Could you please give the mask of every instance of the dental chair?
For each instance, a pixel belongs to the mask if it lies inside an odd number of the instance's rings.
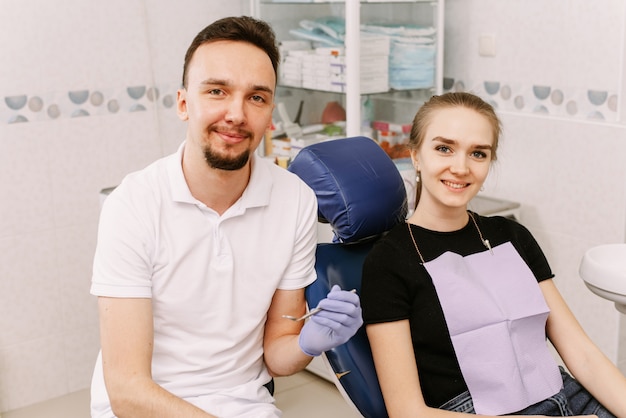
[[[333,243],[318,243],[316,255],[317,280],[305,289],[307,305],[312,309],[325,297],[334,284],[338,284],[343,289],[355,289],[360,294],[362,267],[365,257],[378,239],[387,231],[400,222],[404,222],[407,211],[407,198],[403,180],[394,163],[376,142],[366,137],[354,137],[324,142],[308,146],[301,150],[291,163],[288,169],[304,180],[315,191],[318,201],[318,215],[320,222],[329,223],[334,233]],[[348,342],[323,354],[323,360],[333,372],[333,380],[345,400],[365,418],[387,418],[387,414],[377,377],[364,325]]]

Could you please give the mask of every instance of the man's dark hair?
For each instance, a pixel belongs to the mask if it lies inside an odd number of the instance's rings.
[[[194,54],[198,47],[205,43],[228,40],[229,41],[238,41],[247,42],[263,50],[269,57],[272,63],[276,77],[277,75],[280,56],[276,41],[275,33],[268,23],[248,16],[242,16],[240,17],[227,17],[216,21],[211,24],[198,33],[190,45],[185,55],[182,82],[183,87],[187,88],[187,72],[189,64]]]

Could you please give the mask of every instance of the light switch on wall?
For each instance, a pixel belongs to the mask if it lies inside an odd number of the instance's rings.
[[[495,35],[491,34],[483,34],[479,36],[479,56],[492,57],[496,55]]]

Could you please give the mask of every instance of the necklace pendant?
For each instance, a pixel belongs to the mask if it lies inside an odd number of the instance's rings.
[[[494,255],[492,248],[488,239],[484,239],[481,231],[472,213],[473,212],[467,211],[468,214],[474,224],[476,228],[480,238],[484,246],[490,251],[491,255]]]
[[[493,254],[492,248],[488,239],[486,239],[482,241],[484,245],[490,252],[492,256]]]

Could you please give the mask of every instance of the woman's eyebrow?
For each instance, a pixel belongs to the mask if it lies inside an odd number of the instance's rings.
[[[441,136],[437,136],[431,139],[432,142],[441,142],[445,144],[452,145],[454,145],[458,143],[458,141],[453,139],[446,138]],[[489,144],[477,144],[472,146],[474,147],[472,148],[483,150],[490,150],[494,147],[493,146]]]
[[[444,137],[438,136],[437,136],[433,138],[432,137],[431,142],[442,142],[446,144],[456,144],[457,142],[457,141],[453,139],[449,139]]]

